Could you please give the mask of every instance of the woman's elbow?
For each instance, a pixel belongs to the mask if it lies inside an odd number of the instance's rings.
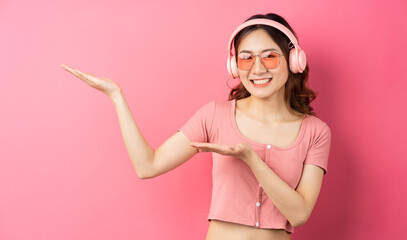
[[[292,224],[291,222],[289,223],[295,228],[300,226],[306,223],[309,217],[309,214],[304,214],[300,216],[299,215],[297,219],[293,220]]]
[[[155,176],[154,172],[153,174],[152,171],[137,171],[137,170],[135,167],[136,173],[138,178],[143,180],[146,179],[154,178]]]
[[[304,224],[305,224],[306,220],[299,220],[297,221],[296,221],[290,224],[294,227],[295,228],[296,228]]]

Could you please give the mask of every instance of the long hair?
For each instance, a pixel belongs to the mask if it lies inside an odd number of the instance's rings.
[[[309,72],[308,62],[305,69],[302,73],[297,73],[295,74],[290,71],[285,86],[285,95],[284,93],[285,103],[290,107],[289,111],[295,110],[304,114],[304,113],[315,116],[316,114],[310,104],[316,97],[315,91],[307,87]],[[237,56],[238,47],[242,38],[252,31],[259,29],[264,29],[278,45],[282,51],[287,62],[287,66],[289,66],[289,47],[290,40],[284,33],[270,26],[262,25],[252,25],[243,29],[235,36],[234,41],[235,56]],[[263,18],[276,21],[287,27],[294,35],[298,39],[295,33],[285,19],[278,15],[273,13],[269,13],[264,15],[260,14],[254,15],[247,19],[246,21],[254,19]],[[229,100],[237,99],[236,100],[245,98],[251,95],[240,81],[240,83],[232,89],[229,95]]]

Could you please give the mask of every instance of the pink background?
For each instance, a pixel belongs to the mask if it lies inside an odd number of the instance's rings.
[[[407,4],[404,0],[382,1],[363,0],[329,1],[322,0],[286,1],[165,1],[30,1],[0,0],[0,7],[0,221],[0,240],[49,239],[204,239],[209,225],[207,218],[211,195],[211,153],[201,153],[179,167],[155,179],[141,180],[136,175],[123,142],[115,110],[108,97],[94,89],[60,67],[65,64],[96,75],[110,78],[118,82],[123,89],[138,125],[153,148],[157,148],[193,115],[199,107],[211,100],[226,100],[230,90],[226,85],[226,48],[231,32],[249,16],[259,13],[275,12],[285,17],[297,33],[302,47],[307,53],[310,69],[310,86],[320,94],[312,105],[321,118],[332,128],[332,142],[328,173],[325,177],[318,201],[308,222],[295,230],[292,239],[404,239],[407,195],[403,185],[407,182],[404,137],[407,129],[405,104],[407,99],[405,91],[407,86],[405,74],[407,32],[405,15]]]

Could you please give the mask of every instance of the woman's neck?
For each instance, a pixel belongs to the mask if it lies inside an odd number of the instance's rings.
[[[287,104],[285,103],[284,96],[273,95],[268,98],[258,98],[251,96],[247,97],[246,103],[247,111],[251,114],[249,115],[255,116],[265,122],[284,122],[293,119],[293,114],[288,108]]]

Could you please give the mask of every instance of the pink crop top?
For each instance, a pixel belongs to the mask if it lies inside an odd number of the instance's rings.
[[[236,124],[235,115],[236,99],[229,101],[212,101],[202,106],[178,131],[182,132],[193,142],[206,142],[222,144],[235,144],[243,142],[249,143],[262,160],[283,180],[293,188],[296,189],[302,174],[303,164],[313,164],[322,168],[326,175],[331,139],[331,132],[327,124],[315,116],[307,115],[303,120],[299,134],[295,142],[286,147],[281,147],[260,143],[250,139],[241,134]],[[213,159],[213,169],[212,173],[213,181],[212,197],[208,220],[215,219],[251,226],[258,228],[283,229],[290,233],[294,233],[294,228],[278,210],[264,191],[249,167],[245,162],[240,159],[215,153],[212,153]]]

